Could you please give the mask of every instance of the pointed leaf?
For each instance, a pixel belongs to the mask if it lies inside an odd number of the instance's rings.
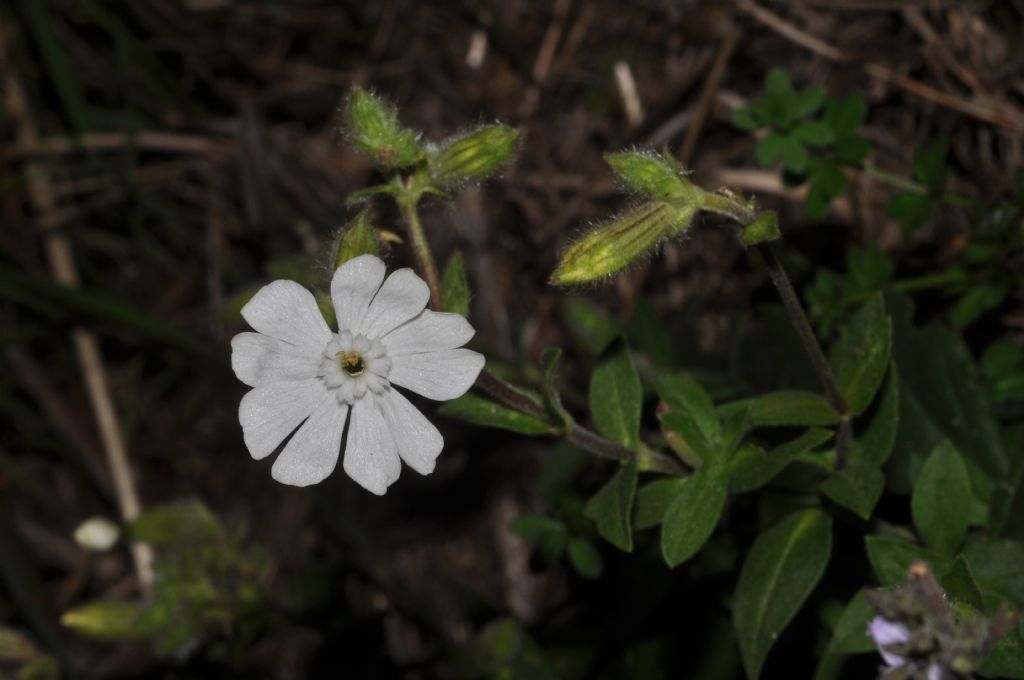
[[[633,449],[639,447],[639,432],[642,402],[641,384],[633,362],[626,347],[621,343],[600,359],[591,377],[589,395],[591,413],[597,430],[604,436]]]
[[[449,259],[442,277],[441,286],[441,298],[445,311],[468,316],[469,312],[469,289],[461,253],[456,251]]]
[[[673,411],[689,413],[707,441],[712,444],[721,441],[721,423],[712,401],[703,388],[696,382],[682,374],[669,374],[656,381],[655,388],[659,396]]]
[[[942,553],[949,554],[963,541],[969,524],[972,499],[967,470],[961,457],[951,443],[947,440],[937,446],[923,465],[913,489],[911,500],[912,517],[916,528],[927,544]]]
[[[862,308],[855,313],[844,327],[832,353],[831,362],[838,384],[852,415],[859,415],[870,405],[884,378],[889,362],[892,343],[892,323],[885,309],[885,304],[881,294],[877,293]]]
[[[477,425],[507,430],[526,435],[541,435],[555,433],[555,428],[539,418],[508,407],[475,394],[468,393],[460,397],[442,404],[438,407],[437,412],[443,415],[465,421]]]
[[[732,489],[737,493],[747,493],[767,484],[787,466],[803,454],[831,439],[833,435],[831,431],[812,427],[796,438],[766,452],[762,449],[753,446],[741,448],[729,463]]]
[[[832,532],[831,519],[818,510],[803,510],[791,513],[770,529],[761,534],[754,543],[742,567],[733,600],[733,620],[742,659],[749,679],[758,678],[765,659],[778,637],[797,613],[823,575],[831,554]]]
[[[852,463],[822,482],[820,489],[826,496],[838,504],[850,510],[865,520],[869,519],[874,508],[881,496],[884,488],[885,478],[881,470],[874,466]]]
[[[688,481],[688,477],[667,477],[649,483],[639,488],[637,493],[635,522],[636,528],[640,530],[650,528],[661,524],[668,508],[671,503]]]
[[[668,507],[663,519],[661,536],[662,554],[668,566],[675,567],[689,559],[704,545],[716,526],[728,493],[728,468],[720,458],[713,457],[702,465],[679,490]]]
[[[865,546],[868,557],[879,583],[884,587],[898,585],[905,581],[907,571],[914,561],[925,561],[937,573],[942,573],[949,563],[941,557],[919,546],[904,540],[889,536],[865,536]]]
[[[599,534],[615,546],[627,552],[631,552],[633,548],[632,525],[631,515],[636,493],[638,475],[635,457],[630,459],[590,500],[585,507],[585,515],[594,520]]]
[[[968,605],[981,612],[986,611],[981,591],[975,580],[967,560],[962,555],[957,557],[949,568],[941,577],[939,581],[945,594],[952,599]]]
[[[867,635],[868,623],[876,614],[875,608],[868,600],[863,590],[856,593],[847,604],[839,618],[827,649],[827,653],[852,654],[871,652],[877,650],[874,641]]]

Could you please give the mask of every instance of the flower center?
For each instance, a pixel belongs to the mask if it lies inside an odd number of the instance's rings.
[[[338,351],[335,356],[339,357],[342,370],[350,377],[356,377],[362,375],[367,368],[366,363],[361,354],[356,351]]]

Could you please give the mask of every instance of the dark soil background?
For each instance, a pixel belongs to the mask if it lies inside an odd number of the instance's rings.
[[[930,0],[674,1],[553,0],[461,1],[13,0],[0,8],[0,141],[0,336],[3,340],[0,412],[0,626],[19,631],[65,662],[69,677],[467,677],[455,660],[489,623],[511,615],[545,648],[581,650],[586,677],[740,677],[735,650],[709,651],[727,604],[659,563],[656,549],[627,557],[604,545],[605,576],[589,583],[564,566],[540,571],[530,545],[505,529],[513,516],[539,510],[534,481],[552,442],[467,426],[432,414],[447,439],[436,473],[423,479],[408,469],[383,499],[367,494],[340,471],[312,490],[284,487],[270,479],[270,461],[252,462],[242,442],[236,408],[245,388],[231,373],[229,339],[243,327],[237,311],[245,295],[275,277],[321,283],[335,233],[352,215],[345,197],[375,181],[372,168],[339,135],[339,113],[350,85],[363,85],[397,103],[403,123],[435,139],[495,120],[523,129],[520,152],[499,178],[426,207],[424,223],[440,260],[461,249],[473,293],[474,346],[531,379],[544,346],[565,346],[570,407],[582,416],[588,361],[564,324],[566,292],[545,284],[563,248],[578,230],[628,207],[601,155],[631,147],[668,149],[693,169],[694,182],[753,194],[780,214],[793,276],[802,286],[815,266],[840,268],[848,245],[876,241],[909,273],[928,272],[953,258],[962,246],[968,216],[951,209],[908,240],[885,212],[892,190],[854,172],[850,191],[821,222],[806,220],[798,193],[753,162],[754,139],[729,125],[729,111],[757,97],[768,68],[784,66],[796,84],[819,83],[835,97],[861,92],[871,108],[864,130],[878,167],[908,175],[914,148],[942,134],[950,140],[954,190],[969,197],[1005,196],[1024,155],[1024,3]],[[128,548],[90,557],[70,537],[84,518],[119,515],[85,376],[91,370],[106,378],[143,507],[195,496],[268,557],[262,581],[273,612],[232,656],[208,653],[240,630],[217,626],[190,654],[159,655],[146,642],[92,643],[59,626],[59,613],[97,597],[131,598],[138,589]],[[765,278],[722,222],[704,217],[692,234],[640,268],[583,294],[617,315],[629,316],[640,298],[674,332],[685,367],[718,371],[757,304],[774,296]],[[770,657],[767,677],[811,677],[816,617],[808,614]],[[396,213],[380,213],[390,267],[412,265]],[[1024,326],[1021,309],[1003,306],[980,329],[981,336]],[[642,115],[631,118],[615,65],[631,72]],[[595,461],[582,473],[582,489],[597,488],[608,470]],[[82,332],[97,340],[100,361],[81,360]],[[878,660],[870,658],[848,677],[870,677]],[[649,640],[669,641],[653,656],[644,649]]]

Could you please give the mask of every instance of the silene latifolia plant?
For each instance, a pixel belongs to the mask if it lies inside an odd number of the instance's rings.
[[[418,211],[422,201],[489,178],[511,158],[519,142],[519,131],[495,124],[432,143],[399,123],[395,107],[367,90],[354,88],[345,105],[345,138],[373,163],[382,182],[348,197],[363,208],[332,245],[333,276],[323,290],[280,279],[258,290],[241,310],[251,329],[232,340],[232,367],[249,390],[238,408],[245,445],[256,460],[278,453],[270,474],[284,484],[312,485],[331,475],[338,462],[357,485],[381,495],[400,477],[401,461],[422,475],[431,473],[444,444],[437,426],[406,398],[410,392],[442,403],[437,414],[553,442],[538,482],[536,511],[517,517],[508,528],[534,544],[544,565],[566,561],[582,579],[599,578],[610,550],[651,555],[687,576],[690,587],[715,589],[731,620],[706,647],[738,651],[746,676],[759,678],[773,648],[798,614],[821,627],[803,653],[817,657],[817,679],[837,678],[853,655],[875,654],[869,667],[885,678],[1024,677],[1024,636],[1016,613],[1024,603],[1024,509],[1019,502],[1024,428],[1008,409],[1015,393],[1000,380],[1024,365],[1011,343],[995,343],[980,372],[959,335],[939,323],[922,324],[879,251],[851,251],[847,276],[833,275],[809,289],[817,335],[785,270],[778,216],[734,191],[706,191],[667,153],[633,150],[605,156],[634,207],[586,232],[564,250],[550,282],[564,288],[604,281],[694,228],[700,212],[731,229],[779,293],[772,334],[737,352],[738,360],[771,365],[767,348],[783,336],[787,359],[804,367],[808,378],[771,391],[739,379],[683,369],[675,340],[640,303],[635,320],[626,324],[578,295],[566,295],[565,319],[588,383],[568,386],[560,371],[561,348],[544,350],[539,367],[502,365],[465,346],[475,335],[468,317],[469,288],[459,252],[439,268]],[[772,73],[762,100],[733,117],[741,129],[771,128],[757,150],[762,163],[782,162],[812,185],[812,214],[821,214],[845,186],[844,171],[858,168],[870,152],[856,130],[867,112],[860,99],[831,100],[817,87],[797,92],[781,74]],[[237,546],[197,508],[186,508],[191,527],[224,555],[214,570],[192,560],[163,562],[171,576],[189,567],[213,578],[223,570],[240,571],[238,591],[226,600],[165,589],[156,603],[185,602],[173,610],[133,609],[132,620],[143,621],[172,648],[217,615],[229,616],[259,600]],[[538,671],[545,663],[539,646],[523,630],[515,634],[529,654],[479,655],[476,677],[589,677]],[[416,269],[387,269],[381,249],[374,199],[394,201]],[[171,541],[164,522],[133,528],[142,539]],[[1018,221],[1024,210],[1003,205],[999,224]],[[925,189],[909,180],[895,184],[927,199]],[[95,620],[70,611],[81,630]],[[583,468],[606,473],[595,486]],[[504,637],[507,628],[495,628],[481,638]]]

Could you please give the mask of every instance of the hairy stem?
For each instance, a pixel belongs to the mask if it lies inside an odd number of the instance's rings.
[[[840,421],[837,436],[837,455],[836,468],[841,469],[845,464],[846,458],[852,443],[851,423],[847,405],[833,374],[829,363],[813,331],[797,295],[773,247],[769,244],[762,244],[757,247],[763,259],[766,269],[773,284],[778,292],[787,315],[833,406],[840,415]]]
[[[864,174],[873,179],[899,190],[924,195],[929,193],[926,187],[906,177],[883,170],[871,164],[866,164],[864,168]],[[944,192],[939,196],[944,203],[955,206],[964,208],[972,206],[972,201],[967,197],[950,192]]]
[[[418,214],[415,200],[400,200],[398,203],[412,241],[413,249],[418,265],[430,289],[431,295],[431,304],[435,310],[443,310],[443,305],[440,290],[440,282],[436,264],[431,251]]]

